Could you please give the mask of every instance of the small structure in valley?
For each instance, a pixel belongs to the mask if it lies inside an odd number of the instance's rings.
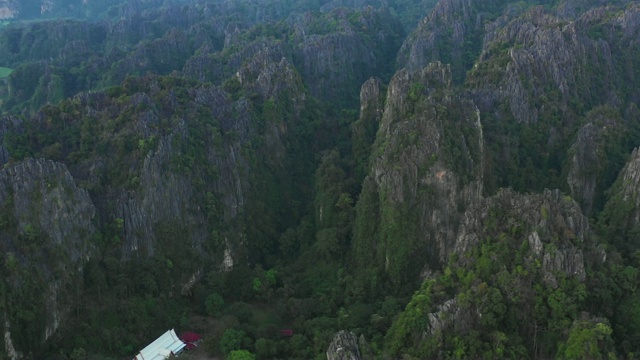
[[[186,344],[186,349],[190,350],[196,347],[202,340],[202,336],[199,334],[192,332],[184,332],[180,335],[180,339]]]
[[[180,340],[173,329],[166,332],[138,353],[133,360],[164,360],[170,357],[170,356],[179,354],[184,349],[186,345],[182,340]]]

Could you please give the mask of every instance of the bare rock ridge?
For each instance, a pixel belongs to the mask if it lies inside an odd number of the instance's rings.
[[[582,200],[583,204],[583,208],[587,214],[592,210],[596,187],[596,173],[592,167],[598,164],[598,157],[596,143],[599,136],[599,129],[589,122],[579,132],[576,141],[572,147],[572,151],[575,155],[570,159],[571,163],[567,181],[571,189],[572,196]]]
[[[0,3],[0,19],[11,19],[17,17],[17,16],[19,12],[19,2],[15,0],[2,0]]]
[[[155,224],[170,221],[189,225],[189,242],[194,249],[200,249],[207,240],[210,230],[204,225],[207,214],[198,208],[200,203],[194,200],[198,195],[197,185],[193,184],[193,173],[189,176],[178,172],[164,173],[180,150],[174,147],[177,136],[183,142],[188,142],[191,134],[184,122],[179,122],[171,134],[161,139],[157,148],[145,157],[140,173],[140,191],[122,193],[117,205],[118,211],[124,221],[124,236],[127,248],[126,252],[139,251],[147,255],[152,255],[156,236]],[[219,174],[209,185],[211,192],[217,196],[217,209],[226,223],[241,225],[246,219],[239,214],[252,214],[248,199],[256,195],[256,184],[249,183],[247,174],[251,172],[249,161],[242,150],[254,136],[263,136],[265,149],[271,156],[268,166],[276,173],[282,173],[286,155],[285,141],[288,127],[296,125],[280,119],[268,119],[263,129],[251,125],[251,105],[244,99],[233,100],[226,94],[214,88],[198,88],[193,90],[196,105],[208,108],[214,118],[219,119],[222,138],[210,143],[205,150],[207,164],[216,164]],[[257,95],[263,101],[287,97],[291,105],[292,119],[298,119],[296,115],[304,105],[304,93],[300,79],[286,59],[274,63],[269,51],[259,52],[237,72],[236,78],[240,86]],[[232,229],[229,233],[221,234],[223,246],[237,248],[246,234]],[[216,255],[221,263],[223,259],[221,253]]]
[[[391,63],[401,40],[397,35],[400,31],[400,24],[388,21],[389,15],[387,10],[376,10],[367,7],[356,20],[348,20],[347,13],[342,10],[336,10],[332,13],[338,20],[338,30],[328,34],[314,34],[305,18],[296,18],[293,24],[295,31],[295,37],[299,39],[296,51],[301,62],[296,64],[306,82],[311,85],[311,91],[315,96],[336,100],[341,100],[335,97],[342,94],[334,94],[334,98],[328,97],[329,89],[339,89],[352,80],[361,82],[378,73]],[[365,37],[358,29],[367,29]],[[341,72],[336,72],[335,68],[340,68]]]

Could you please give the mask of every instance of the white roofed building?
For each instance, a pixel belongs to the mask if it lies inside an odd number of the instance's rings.
[[[164,360],[168,358],[172,355],[177,355],[183,350],[186,345],[182,340],[180,340],[173,329],[166,332],[138,353],[133,360]]]

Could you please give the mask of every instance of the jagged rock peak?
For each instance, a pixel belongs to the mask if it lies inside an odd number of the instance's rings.
[[[260,95],[262,99],[267,99],[285,91],[300,93],[303,92],[301,79],[294,68],[284,56],[277,60],[278,52],[265,48],[257,52],[235,75],[241,84],[247,86],[253,91]]]
[[[359,180],[363,179],[367,172],[368,162],[371,150],[371,146],[374,142],[377,131],[383,114],[384,102],[380,89],[380,80],[377,78],[371,78],[362,85],[360,93],[360,115],[358,120],[352,124],[351,128],[352,134],[352,151],[356,160],[357,172]]]
[[[333,340],[329,346],[326,353],[327,357],[327,360],[362,360],[359,349],[357,336],[352,332],[341,330],[335,335]]]
[[[624,167],[618,176],[613,186],[609,189],[608,194],[609,198],[604,206],[604,210],[600,213],[599,226],[603,231],[611,240],[611,244],[624,256],[628,256],[636,252],[640,247],[640,242],[636,234],[640,229],[640,148],[635,148],[629,157]]]
[[[451,71],[450,66],[437,61],[429,64],[421,70],[414,71],[404,68],[397,72],[393,77],[389,85],[382,126],[386,133],[391,122],[405,119],[398,115],[404,113],[410,110],[410,105],[413,101],[411,94],[412,86],[416,86],[415,90],[420,90],[420,94],[413,95],[431,94],[435,89],[446,88],[450,88],[451,84]]]

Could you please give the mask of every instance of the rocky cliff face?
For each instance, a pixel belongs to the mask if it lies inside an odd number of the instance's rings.
[[[357,11],[340,8],[324,14],[304,13],[292,13],[287,19],[286,24],[269,24],[273,38],[255,38],[255,27],[243,28],[234,23],[225,29],[224,51],[218,54],[201,52],[186,62],[184,72],[204,79],[216,81],[227,76],[245,61],[253,57],[257,52],[268,51],[274,54],[276,61],[285,56],[295,66],[313,95],[321,99],[339,103],[347,101],[352,102],[357,93],[354,84],[360,84],[374,74],[389,71],[403,31],[399,23],[389,16],[388,11],[370,8]],[[228,69],[209,69],[214,64],[224,63]]]
[[[574,143],[569,151],[570,157],[567,162],[569,169],[567,181],[571,190],[571,196],[580,203],[585,214],[591,214],[595,208],[602,209],[605,189],[613,183],[613,177],[621,164],[621,157],[618,152],[621,146],[628,142],[628,128],[617,112],[611,108],[603,107],[590,112],[586,117],[587,123],[579,130]]]
[[[603,235],[608,237],[611,243],[625,256],[629,256],[635,252],[640,246],[636,235],[640,228],[640,213],[638,206],[640,202],[640,151],[636,148],[632,153],[623,169],[619,174],[617,179],[610,190],[610,196],[605,206],[600,218],[599,225],[602,229]]]
[[[358,206],[358,217],[356,221],[356,253],[368,254],[367,261],[371,261],[371,251],[375,251],[375,259],[387,269],[393,278],[402,274],[413,273],[424,264],[429,268],[438,268],[447,258],[451,252],[462,212],[471,204],[480,200],[482,192],[482,174],[483,144],[482,125],[477,110],[471,101],[448,93],[451,81],[449,68],[439,63],[434,63],[417,72],[401,71],[396,74],[390,83],[383,115],[371,159],[371,171],[365,183]],[[374,224],[372,217],[379,217],[378,232],[370,235],[371,229],[363,227],[360,234],[358,222]],[[407,262],[409,252],[414,260]]]
[[[170,93],[162,99],[168,104],[168,114],[161,111],[155,101],[163,91],[160,83],[152,83],[151,87],[131,96],[132,106],[144,104],[151,109],[138,116],[133,131],[153,147],[140,155],[130,175],[135,181],[132,189],[114,189],[107,199],[97,200],[107,205],[105,209],[112,217],[123,221],[121,232],[126,258],[137,252],[147,256],[153,255],[157,246],[159,225],[178,224],[189,229],[183,240],[190,247],[199,251],[204,248],[216,249],[216,255],[210,254],[223,262],[221,249],[238,248],[246,235],[243,231],[247,217],[253,215],[252,199],[261,198],[258,184],[249,181],[249,172],[260,172],[259,168],[265,167],[280,177],[285,176],[283,167],[287,159],[285,143],[288,128],[298,126],[285,116],[266,119],[259,127],[253,120],[256,104],[244,98],[232,99],[232,95],[213,87],[191,87],[185,95],[190,97],[187,103]],[[302,83],[286,60],[274,63],[268,53],[259,53],[239,71],[233,79],[246,93],[253,94],[259,102],[273,101],[276,107],[286,95],[288,106],[280,105],[296,120],[305,98]],[[260,148],[272,155],[266,160],[248,158],[246,150],[251,147]],[[158,126],[168,116],[179,116],[169,132],[161,131]],[[211,227],[220,222],[225,223],[230,230],[211,238]],[[195,119],[196,114],[186,110],[190,108],[198,109],[206,114],[204,118]],[[111,107],[98,110],[104,114],[117,110]]]
[[[598,180],[578,179],[573,171],[569,180],[561,174],[564,167],[576,166],[562,164],[562,160],[572,144],[579,129],[586,124],[589,111],[604,106],[613,108],[624,114],[630,104],[638,103],[637,87],[623,84],[635,79],[637,43],[637,3],[620,9],[599,7],[597,2],[566,1],[551,10],[496,2],[449,1],[441,1],[404,43],[398,58],[399,64],[414,70],[435,59],[451,64],[455,80],[464,81],[483,116],[489,142],[493,149],[488,155],[488,172],[492,174],[485,185],[490,193],[507,184],[521,190],[540,184],[535,190],[540,192],[544,186],[559,187],[569,182],[574,195],[579,198],[585,210],[602,206],[602,198],[594,199],[591,187],[597,186],[595,193],[602,193],[613,181],[598,174]],[[518,168],[530,167],[543,170],[539,175]],[[471,46],[463,44],[467,42],[484,44],[476,50]],[[619,169],[610,169],[615,174]],[[582,131],[583,140],[587,133]],[[514,122],[519,125],[505,125]]]
[[[634,149],[627,163],[619,176],[620,180],[618,189],[619,193],[615,195],[621,196],[621,200],[630,204],[627,208],[631,208],[635,210],[628,216],[629,225],[634,226],[640,224],[640,212],[638,211],[640,203],[640,192],[638,188],[640,181],[640,153],[638,149]]]
[[[378,78],[371,78],[362,85],[360,93],[360,112],[359,119],[351,126],[352,134],[351,142],[352,144],[352,151],[356,164],[356,169],[359,183],[363,180],[368,171],[368,165],[369,157],[383,113],[384,107],[384,100],[380,90],[381,82]]]
[[[2,210],[2,227],[0,231],[0,239],[5,265],[3,269],[3,286],[8,292],[4,294],[5,307],[3,315],[5,326],[5,342],[14,345],[19,351],[27,353],[37,344],[49,338],[65,320],[76,299],[78,288],[82,282],[82,267],[97,250],[91,239],[96,231],[94,224],[95,209],[87,192],[77,187],[65,165],[46,160],[27,159],[4,169],[0,174],[0,206]]]
[[[250,270],[222,275],[229,278],[265,279],[261,266],[283,267],[282,278],[271,278],[261,294],[251,287],[239,297],[295,298],[281,307],[301,318],[350,314],[321,324],[324,334],[333,333],[338,322],[373,327],[377,350],[386,342],[389,357],[551,358],[586,304],[587,286],[599,286],[595,299],[619,284],[599,271],[608,255],[593,239],[587,218],[601,209],[606,193],[631,146],[638,146],[640,11],[637,3],[594,8],[603,1],[570,0],[540,8],[529,2],[441,0],[404,44],[397,60],[401,68],[386,86],[403,32],[394,16],[381,2],[329,1],[319,14],[295,11],[319,3],[288,6],[285,2],[268,0],[203,2],[165,7],[163,0],[130,1],[109,11],[118,19],[92,24],[70,21],[38,22],[0,32],[0,61],[21,66],[9,78],[12,96],[5,103],[25,116],[0,119],[0,246],[2,256],[0,296],[6,305],[0,319],[5,329],[5,351],[27,353],[57,332],[83,291],[82,275],[93,298],[106,288],[116,295],[170,298],[189,291],[210,270],[196,298],[218,286],[215,273],[248,264]],[[614,186],[600,223],[614,246],[630,257],[638,248],[640,155],[636,149]],[[370,356],[363,337],[340,331],[326,353],[329,359],[358,359]],[[148,267],[147,278],[123,279],[128,267]],[[315,335],[312,348],[319,349],[316,323],[295,342]],[[397,311],[422,280],[423,284],[401,315]],[[321,263],[305,280],[307,265]],[[360,85],[360,116],[354,103]],[[51,0],[43,9],[55,11]],[[306,309],[322,302],[322,309]],[[385,340],[380,340],[396,318]]]
[[[345,9],[339,9],[332,12],[333,21],[337,22],[337,28],[329,33],[325,33],[312,26],[314,22],[307,14],[292,19],[295,32],[295,38],[299,39],[296,51],[297,65],[304,79],[311,87],[311,92],[318,97],[338,102],[346,95],[352,95],[344,91],[336,91],[346,87],[355,82],[359,84],[369,77],[390,70],[393,58],[400,44],[402,31],[400,24],[394,21],[389,21],[391,15],[385,10],[375,10],[371,8],[367,8],[359,12],[358,17],[354,19]],[[334,69],[341,69],[338,73]]]

